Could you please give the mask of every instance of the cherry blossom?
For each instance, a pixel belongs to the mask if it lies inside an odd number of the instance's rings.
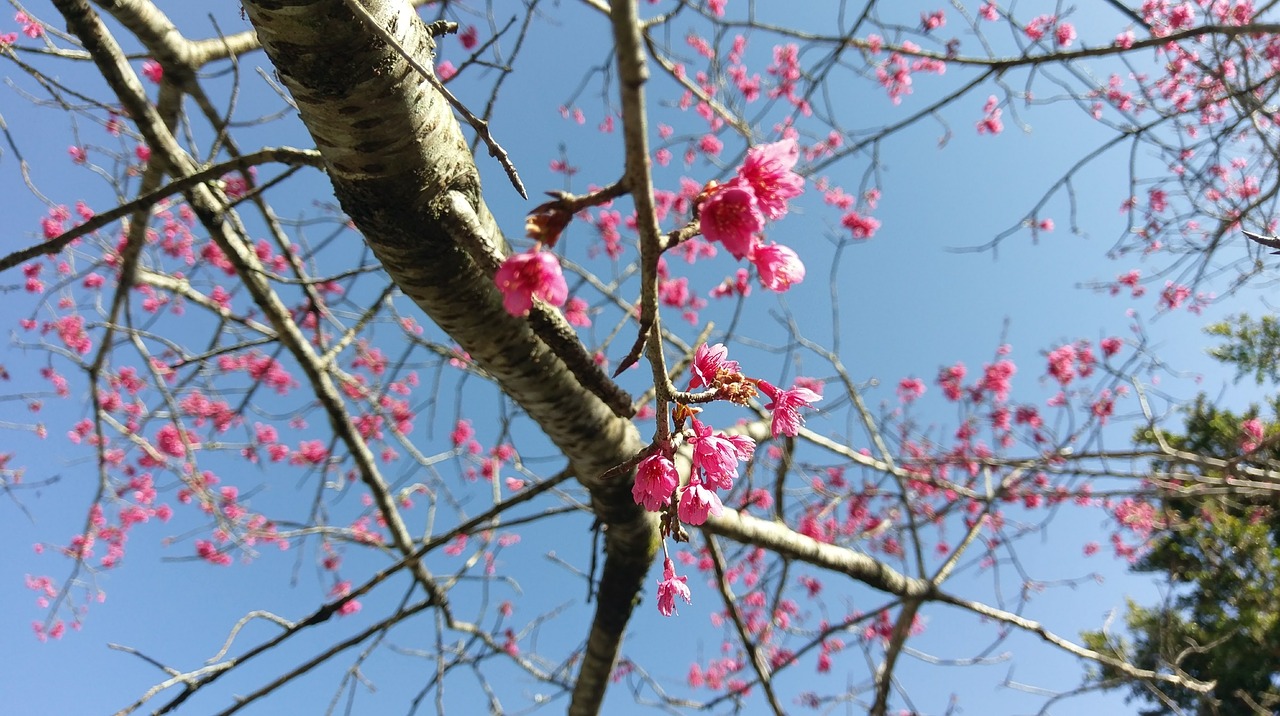
[[[665,558],[663,568],[663,579],[658,582],[658,610],[664,616],[671,616],[675,611],[675,598],[679,595],[687,604],[691,604],[691,595],[686,576],[676,576],[673,561],[669,558]]]
[[[153,60],[145,60],[142,66],[142,73],[151,83],[159,84],[163,77],[164,72],[162,66],[157,62]]]
[[[862,215],[855,211],[850,211],[842,217],[841,224],[850,230],[854,239],[868,239],[872,237],[880,227],[881,223],[877,220],[871,217]]]
[[[737,463],[749,460],[755,451],[754,441],[750,437],[739,435],[729,435],[713,432],[712,428],[702,423],[695,418],[692,422],[694,436],[691,440],[693,451],[693,465],[705,482],[718,488],[727,490],[732,488],[733,482],[737,477]]]
[[[757,383],[761,390],[771,401],[764,407],[772,413],[771,431],[774,438],[782,434],[793,438],[805,422],[800,416],[798,410],[820,400],[821,396],[808,388],[797,387],[787,390],[781,390],[760,379]]]
[[[803,194],[804,178],[792,171],[799,157],[798,145],[793,137],[775,143],[759,145],[748,150],[746,158],[738,173],[738,177],[754,194],[758,207],[769,220],[777,220],[786,215],[789,200]]]
[[[723,509],[721,501],[714,491],[708,489],[699,481],[691,480],[681,494],[678,507],[678,516],[681,521],[691,525],[700,525],[706,522],[709,516],[719,515]]]
[[[587,312],[588,306],[586,301],[577,297],[569,299],[565,309],[565,319],[571,325],[579,327],[587,327],[591,325],[591,320]]]
[[[649,511],[659,511],[666,506],[679,483],[678,472],[668,456],[659,452],[647,457],[639,463],[632,491],[635,502],[643,506]]]
[[[458,38],[464,49],[471,50],[475,48],[478,42],[478,33],[477,28],[473,25],[468,25],[465,29],[458,34]]]
[[[996,96],[992,95],[988,99],[984,107],[985,117],[977,123],[977,130],[978,134],[988,133],[993,135],[1000,134],[1003,130],[1003,123],[1001,119],[1002,110],[998,106],[998,100]]]
[[[802,282],[805,276],[805,267],[795,252],[788,247],[776,244],[757,245],[749,258],[757,270],[762,286],[771,291],[784,292],[794,284]]]
[[[744,183],[733,182],[716,188],[702,204],[699,217],[702,234],[709,240],[721,243],[734,257],[740,260],[747,257],[756,239],[756,234],[763,229],[764,216],[759,207],[755,195]]]
[[[503,304],[506,311],[513,316],[525,316],[531,311],[534,296],[554,306],[563,305],[567,299],[568,289],[558,262],[551,253],[539,251],[536,247],[528,252],[513,255],[505,259],[495,275],[495,281],[503,296]]]
[[[926,387],[923,381],[917,378],[904,378],[899,382],[897,393],[901,402],[906,403],[911,403],[923,395],[926,391]]]
[[[715,385],[722,371],[728,373],[740,373],[740,367],[738,363],[727,359],[728,349],[722,344],[709,345],[704,343],[696,348],[691,371],[690,390],[705,387],[711,387]]]

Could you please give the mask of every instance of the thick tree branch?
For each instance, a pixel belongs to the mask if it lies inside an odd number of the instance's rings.
[[[506,314],[491,276],[470,255],[465,246],[488,246],[488,253],[503,253],[505,242],[481,196],[477,170],[446,99],[392,47],[352,13],[343,0],[244,3],[265,50],[291,94],[325,161],[335,194],[397,285],[467,352],[533,418],[564,453],[592,495],[592,507],[605,526],[607,560],[600,586],[598,604],[572,712],[596,713],[633,603],[657,546],[656,520],[632,501],[628,475],[604,482],[598,477],[643,447],[635,428],[582,383],[559,354],[536,334],[529,321]],[[362,3],[372,18],[424,69],[433,67],[435,40],[408,3],[379,0]]]

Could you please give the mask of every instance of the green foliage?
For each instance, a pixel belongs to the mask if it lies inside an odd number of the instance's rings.
[[[1210,356],[1222,362],[1235,365],[1237,369],[1236,381],[1251,373],[1259,386],[1265,381],[1280,382],[1280,323],[1275,315],[1263,316],[1260,320],[1254,321],[1246,314],[1239,314],[1205,328],[1208,334],[1228,339],[1227,344],[1209,349]]]
[[[1186,411],[1183,433],[1162,436],[1173,449],[1228,461],[1227,468],[1209,471],[1167,460],[1153,465],[1153,475],[1160,476],[1159,507],[1163,524],[1134,570],[1164,573],[1170,588],[1165,602],[1148,608],[1129,602],[1124,619],[1128,638],[1101,631],[1085,633],[1085,643],[1096,650],[1122,658],[1142,668],[1168,673],[1177,671],[1217,685],[1210,694],[1156,689],[1105,667],[1089,673],[1090,681],[1110,687],[1128,687],[1132,699],[1145,703],[1144,715],[1185,713],[1218,716],[1251,716],[1280,713],[1280,558],[1280,486],[1239,479],[1241,465],[1254,465],[1280,457],[1272,440],[1247,453],[1241,447],[1252,438],[1241,428],[1244,421],[1258,416],[1257,407],[1240,416],[1214,406],[1202,395]],[[1138,443],[1155,444],[1154,434],[1137,435]],[[1280,432],[1280,424],[1265,425],[1266,436]],[[1270,407],[1274,415],[1280,406],[1273,397]]]

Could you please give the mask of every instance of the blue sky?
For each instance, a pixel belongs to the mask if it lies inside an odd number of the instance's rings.
[[[891,404],[897,379],[917,375],[931,384],[916,418],[945,430],[956,418],[931,382],[939,367],[962,361],[974,372],[1006,341],[1020,367],[1013,386],[1023,401],[1048,398],[1041,351],[1079,339],[1130,338],[1134,311],[1171,370],[1162,387],[1181,398],[1202,390],[1239,406],[1254,394],[1205,357],[1201,325],[1235,311],[1263,311],[1265,293],[1249,288],[1196,316],[1180,312],[1156,316],[1152,295],[1135,301],[1081,289],[1080,282],[1110,279],[1136,264],[1103,257],[1126,223],[1118,208],[1125,197],[1128,155],[1117,151],[1092,164],[1075,182],[1078,234],[1072,233],[1067,200],[1056,195],[1043,210],[1058,226],[1033,242],[1029,232],[1014,233],[994,254],[952,251],[984,243],[1020,219],[1057,176],[1107,135],[1072,106],[1018,108],[1032,130],[1024,134],[1011,120],[1001,136],[978,136],[972,128],[990,91],[980,89],[942,113],[954,134],[940,147],[943,125],[928,120],[887,140],[881,150],[879,233],[843,251],[837,277],[840,301],[837,320],[830,302],[831,237],[841,235],[838,219],[812,195],[768,236],[799,251],[810,269],[806,283],[777,300],[756,288],[737,332],[773,344],[786,338],[775,318],[784,307],[799,318],[806,336],[825,343],[838,326],[842,361],[858,381],[880,380],[868,401]],[[27,545],[62,542],[79,530],[94,493],[94,468],[62,435],[87,411],[83,378],[68,401],[47,399],[39,417],[27,413],[25,399],[0,402],[0,422],[46,422],[50,436],[42,441],[22,430],[7,431],[3,440],[30,484],[57,477],[49,487],[16,491],[0,505],[0,538],[11,546],[0,563],[0,642],[20,658],[0,676],[0,690],[34,714],[108,713],[129,703],[160,678],[154,668],[104,645],[126,643],[159,660],[191,670],[213,654],[235,621],[256,608],[298,619],[321,603],[331,582],[315,566],[315,541],[283,553],[267,547],[253,562],[222,569],[191,559],[194,518],[144,526],[131,536],[126,564],[99,578],[107,600],[89,610],[82,630],[54,643],[36,643],[29,624],[45,616],[23,584],[24,574],[66,575],[69,567],[55,555],[36,555]],[[607,111],[596,76],[575,103],[588,117],[582,127],[558,115],[591,67],[608,61],[607,23],[580,7],[564,5],[539,22],[494,114],[493,132],[508,149],[533,197],[564,184],[547,166],[563,143],[579,171],[570,190],[612,182],[620,172],[620,136],[595,130]],[[522,639],[522,647],[562,658],[585,635],[584,579],[591,548],[590,520],[582,514],[557,518],[553,528],[521,530],[522,542],[499,552],[498,563],[510,582],[461,585],[455,600],[514,600],[516,629],[547,611],[566,610]],[[1027,613],[1066,637],[1097,626],[1128,597],[1150,604],[1160,591],[1105,554],[1085,560],[1080,551],[1085,541],[1107,542],[1104,514],[1067,509],[1018,548],[1022,563],[1036,580],[1081,579],[1035,596]],[[1080,681],[1077,661],[1018,634],[993,651],[1013,657],[980,667],[950,668],[907,659],[899,675],[923,713],[942,713],[954,692],[969,713],[1034,713],[1043,698],[1000,686],[1005,678],[1043,689],[1069,689]],[[36,107],[13,88],[4,88],[3,115],[38,186],[55,203],[113,204],[110,188],[66,158],[77,131],[101,143],[99,128],[69,122],[58,108]],[[722,632],[707,625],[719,601],[698,574],[689,575],[695,601],[670,620],[657,616],[650,590],[634,619],[625,652],[679,693],[690,659],[717,655]],[[394,580],[366,599],[361,614],[322,629],[191,703],[190,713],[212,712],[322,647],[394,608],[408,584]],[[445,452],[455,416],[471,416],[486,447],[502,437],[494,391],[473,380],[422,395],[413,436],[425,453]],[[855,125],[870,127],[901,117],[958,82],[955,76],[916,76],[916,91],[895,108],[874,84],[845,78],[831,102]],[[252,495],[257,510],[299,511],[315,494],[315,478],[297,470],[269,470],[210,455],[207,460]],[[434,668],[425,659],[376,652],[364,668],[379,690],[360,694],[356,713],[389,704],[401,710]],[[0,188],[11,221],[0,237],[4,253],[36,242],[44,205],[24,188],[15,152],[0,155]],[[909,645],[942,658],[971,657],[992,631],[947,607],[926,607],[927,632]],[[332,700],[349,658],[335,660],[249,713],[318,713]],[[516,201],[495,162],[479,159],[489,203],[509,236],[519,236],[528,205]],[[10,394],[45,390],[33,377],[48,356],[20,344],[34,339],[15,330],[0,362],[14,377]],[[331,201],[322,176],[312,171],[281,191],[277,211],[289,220],[322,213],[313,203]],[[252,67],[267,65],[258,52],[244,59],[237,116],[247,118],[281,108]],[[788,366],[779,355],[738,345],[733,353],[766,379],[830,372],[810,357]],[[550,690],[497,658],[485,663],[505,703],[523,704]],[[465,461],[440,462],[439,476],[471,514],[484,508],[489,487],[464,481]],[[517,415],[510,430],[533,470],[547,476],[560,467],[546,443]],[[308,142],[292,115],[241,134],[243,146]],[[738,267],[724,254],[707,264],[670,263],[704,291]],[[669,108],[670,85],[657,81],[651,90],[652,120],[696,133],[691,117]],[[1125,26],[1118,17],[1082,9],[1073,18],[1086,39],[1104,40]],[[205,10],[159,2],[194,37],[212,34]],[[46,315],[9,272],[6,316]],[[723,169],[701,162],[656,173],[661,187],[676,190],[681,174],[705,181]],[[856,156],[823,173],[853,192],[868,164]],[[1112,694],[1068,701],[1060,712],[1129,710]],[[801,665],[781,680],[786,695],[830,685]],[[867,677],[860,652],[853,647],[839,655],[834,670],[856,684]],[[956,578],[956,591],[991,597],[993,577],[974,569]],[[444,702],[457,713],[485,708],[476,688],[449,690]],[[345,576],[358,581],[388,562],[385,557],[354,552]],[[870,610],[885,600],[853,587],[829,603]],[[399,645],[429,648],[430,617],[395,638]],[[562,248],[579,258],[594,238],[589,227],[574,225]],[[810,418],[817,431],[855,434],[840,412]],[[627,687],[612,688],[606,713],[639,712]],[[361,255],[354,234],[319,260],[337,264]],[[86,68],[66,61],[52,66],[69,83],[92,87]],[[333,514],[360,513],[358,490],[333,495]],[[381,325],[374,342],[392,356],[403,346],[394,330]],[[194,319],[172,335],[195,342],[207,326]],[[332,223],[290,228],[314,241],[333,229]],[[224,33],[246,27],[228,8],[217,17]],[[672,313],[665,323],[691,341],[697,332]],[[701,317],[727,325],[729,310],[714,304]],[[772,41],[762,37],[749,47],[756,61],[767,57]],[[4,72],[27,92],[35,89],[9,62]],[[1118,427],[1104,437],[1112,448],[1123,444],[1129,428]],[[437,554],[432,568],[447,574],[459,560]],[[785,20],[822,27],[829,20],[788,13]],[[254,623],[240,639],[266,638],[272,628]],[[441,59],[463,57],[455,38],[447,38]],[[774,110],[757,127],[763,139],[781,115]],[[452,86],[464,100],[473,99],[466,75]],[[1015,589],[1019,579],[1005,568],[998,583]],[[324,437],[322,419],[313,434],[300,430],[290,439]],[[376,288],[368,281],[358,286],[353,305]],[[407,470],[391,469],[392,479],[422,480]],[[609,350],[615,362],[630,338],[622,337]],[[53,12],[39,2],[29,10],[47,20]],[[588,334],[599,339],[612,327],[606,320]],[[460,16],[463,24],[487,25],[479,16]],[[419,510],[415,525],[425,530],[429,518]],[[727,422],[737,419],[729,409],[714,409]],[[209,83],[226,92],[226,77]]]

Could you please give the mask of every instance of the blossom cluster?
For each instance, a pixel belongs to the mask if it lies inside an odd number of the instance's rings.
[[[634,501],[649,511],[665,513],[664,535],[669,533],[671,513],[681,522],[701,526],[709,517],[721,514],[723,503],[717,491],[731,491],[738,476],[738,465],[753,458],[757,443],[748,436],[717,431],[696,418],[696,409],[679,403],[675,412],[678,436],[690,449],[690,473],[684,487],[674,462],[675,440],[664,441],[638,464],[632,491]],[[726,346],[702,344],[696,349],[689,384],[689,390],[705,389],[701,396],[711,400],[724,400],[743,405],[762,392],[770,401],[765,408],[771,412],[771,429],[773,436],[795,436],[803,423],[799,410],[822,398],[810,387],[798,386],[783,391],[765,381],[746,377],[737,362],[728,359]],[[682,577],[676,577],[671,560],[666,559],[663,580],[659,582],[659,609],[665,616],[674,612],[674,596],[679,595],[689,602],[689,591]]]
[[[720,243],[738,260],[746,259],[755,267],[761,286],[780,293],[803,281],[806,269],[794,250],[776,243],[766,243],[760,235],[767,221],[775,221],[787,215],[789,201],[804,192],[804,178],[793,170],[799,158],[799,146],[794,136],[752,148],[732,180],[724,184],[711,184],[702,192],[697,205],[700,231],[707,240]],[[541,249],[552,246],[572,216],[555,201],[536,207],[526,223],[526,233],[537,242],[530,250],[505,258],[493,278],[502,296],[504,309],[513,316],[529,315],[535,298],[553,306],[563,306],[568,298],[568,289],[559,263],[554,255]],[[691,295],[686,279],[672,280],[663,275],[662,303],[682,309],[691,318],[705,302]],[[598,219],[602,233],[613,237],[605,242],[610,256],[616,257],[622,247],[615,227],[623,221],[619,213],[604,211]],[[583,322],[581,312],[575,313],[575,324]],[[666,274],[660,259],[659,272]],[[745,296],[745,287],[737,290]]]
[[[804,179],[793,170],[799,156],[799,149],[795,138],[788,138],[781,141],[752,148],[733,179],[726,183],[712,187],[699,206],[699,224],[703,236],[710,241],[719,243],[738,260],[747,259],[756,267],[761,284],[771,291],[782,292],[804,279],[805,269],[796,253],[790,248],[774,243],[766,244],[760,234],[767,221],[775,221],[786,215],[789,201],[803,193]]]

